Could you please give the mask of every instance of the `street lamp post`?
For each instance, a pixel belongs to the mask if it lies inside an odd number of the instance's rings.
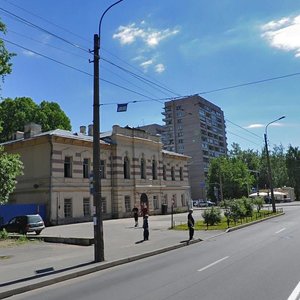
[[[270,160],[268,147],[267,136],[267,129],[269,125],[275,122],[285,118],[285,116],[283,116],[279,118],[268,123],[265,128],[264,141],[265,139],[265,147],[267,159],[268,175],[270,191],[271,191],[272,209],[273,213],[276,213],[276,209],[274,193],[273,188],[272,176]]]
[[[93,185],[94,191],[93,191],[95,211],[94,214],[94,256],[95,262],[99,262],[104,261],[104,249],[103,230],[102,207],[101,187],[100,164],[100,116],[99,112],[100,104],[99,87],[100,83],[99,68],[99,62],[100,58],[99,53],[100,48],[101,28],[102,21],[105,14],[114,6],[123,1],[124,0],[119,0],[111,5],[105,10],[100,19],[99,25],[99,29],[98,34],[94,34],[94,48],[93,52],[94,56],[94,87],[93,110]]]

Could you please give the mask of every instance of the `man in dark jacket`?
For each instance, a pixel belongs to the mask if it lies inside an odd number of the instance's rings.
[[[189,240],[192,240],[194,235],[194,219],[192,215],[193,211],[193,209],[189,209],[188,218],[188,225],[187,223],[189,230]]]

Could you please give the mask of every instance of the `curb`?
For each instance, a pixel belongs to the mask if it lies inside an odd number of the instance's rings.
[[[19,294],[34,290],[40,288],[58,283],[64,281],[72,279],[92,273],[110,268],[135,261],[166,252],[184,247],[193,244],[203,241],[203,240],[199,238],[186,243],[182,243],[155,250],[145,253],[126,258],[121,259],[117,260],[111,262],[97,263],[91,267],[86,268],[80,267],[83,269],[71,273],[44,280],[36,283],[32,283],[24,286],[18,287],[8,290],[4,292],[0,292],[0,299],[7,298]]]
[[[262,219],[247,223],[243,224],[230,228],[229,228],[224,232],[228,233],[236,230],[241,229],[245,227],[247,227],[261,222],[266,221],[270,219],[275,218],[281,216],[285,214],[284,212],[280,213],[279,213],[275,215],[267,217]]]

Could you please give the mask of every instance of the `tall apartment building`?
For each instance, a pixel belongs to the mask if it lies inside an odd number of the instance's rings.
[[[197,95],[187,97],[165,102],[164,113],[165,131],[162,137],[162,141],[166,150],[177,152],[192,157],[189,163],[189,180],[191,188],[191,195],[192,199],[204,199],[206,196],[205,180],[207,175],[210,159],[227,153],[227,145],[224,116],[223,112],[219,107]]]

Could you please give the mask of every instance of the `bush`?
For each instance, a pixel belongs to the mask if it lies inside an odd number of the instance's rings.
[[[4,228],[1,232],[0,230],[0,240],[3,239],[3,240],[8,238],[8,234],[6,230]]]
[[[253,200],[253,204],[256,205],[256,209],[259,214],[261,209],[262,209],[264,202],[263,198],[259,197],[257,197]]]
[[[206,209],[202,214],[203,219],[204,219],[203,223],[207,225],[208,228],[209,224],[211,226],[215,225],[221,222],[221,212],[219,208],[211,207],[210,209]]]

